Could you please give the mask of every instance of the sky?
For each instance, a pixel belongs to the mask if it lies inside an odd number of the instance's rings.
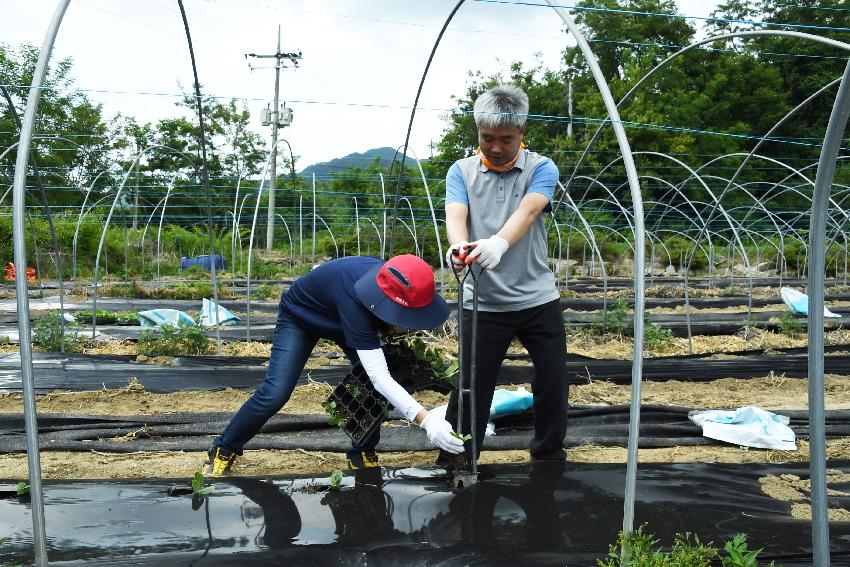
[[[403,145],[415,95],[427,60],[442,25],[457,2],[453,0],[184,0],[203,94],[245,101],[252,115],[252,128],[270,142],[272,129],[260,125],[259,113],[274,99],[274,62],[254,59],[252,71],[245,53],[274,54],[280,25],[282,52],[303,52],[298,68],[281,70],[279,98],[295,111],[293,124],[279,132],[298,157],[297,168],[377,147]],[[54,48],[53,58],[73,58],[76,86],[95,102],[102,103],[106,117],[119,113],[135,116],[142,123],[177,115],[174,103],[193,87],[192,69],[180,12],[176,0],[72,0],[63,20]],[[456,106],[451,96],[465,93],[471,70],[486,75],[507,71],[513,61],[559,70],[561,52],[570,41],[557,14],[550,8],[533,6],[528,2],[467,0],[455,15],[437,50],[422,91],[411,136],[411,152],[424,159],[430,155],[430,142],[440,140],[447,113]],[[13,46],[26,42],[40,46],[58,1],[46,0],[0,0],[0,42]],[[678,0],[681,14],[706,18],[715,7],[718,0]]]

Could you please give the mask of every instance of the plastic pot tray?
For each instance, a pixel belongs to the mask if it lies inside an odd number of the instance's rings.
[[[334,389],[328,397],[326,402],[333,403],[331,419],[337,418],[342,420],[338,425],[355,443],[359,443],[379,427],[393,407],[374,387],[362,365],[358,363],[353,368]]]

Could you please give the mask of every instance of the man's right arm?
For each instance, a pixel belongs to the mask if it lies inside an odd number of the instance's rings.
[[[468,213],[468,195],[463,176],[459,165],[457,161],[448,171],[446,179],[446,203],[445,207],[446,219],[446,229],[448,241],[450,248],[447,252],[446,257],[447,263],[451,264],[455,259],[452,255],[452,248],[461,246],[467,243],[468,239],[467,217]]]
[[[446,217],[446,226],[447,236],[450,243],[454,243],[468,240],[468,232],[467,223],[468,209],[466,205],[459,203],[447,203],[445,207]]]

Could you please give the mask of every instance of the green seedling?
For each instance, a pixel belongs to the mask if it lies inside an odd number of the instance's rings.
[[[728,555],[721,560],[724,567],[758,567],[758,562],[757,558],[762,549],[754,550],[749,550],[746,543],[747,535],[739,532],[732,540],[726,542],[724,548]],[[772,567],[773,562],[769,563]]]
[[[21,564],[13,564],[15,565],[10,564],[8,565],[4,563],[5,564],[0,564],[0,567],[22,567]],[[0,537],[0,545],[3,545],[8,540],[4,537]]]
[[[438,379],[447,382],[452,383],[459,371],[459,361],[455,360],[438,373]]]
[[[361,395],[361,391],[360,390],[356,385],[352,383],[347,383],[349,384],[345,384],[345,388],[355,399],[359,399]]]
[[[639,565],[643,567],[671,567],[675,566],[706,567],[719,564],[725,567],[759,567],[758,556],[762,549],[748,550],[745,534],[739,534],[724,545],[725,555],[711,542],[702,542],[695,533],[677,533],[669,551],[665,551],[660,545],[660,540],[647,530],[647,524],[627,534],[619,533],[617,544],[609,546],[608,558],[597,560],[597,567],[623,567],[627,565]],[[770,562],[766,567],[773,567],[774,563]]]
[[[329,480],[329,490],[340,490],[343,477],[343,474],[341,470],[334,470],[331,474]]]
[[[778,329],[781,334],[791,337],[796,337],[806,332],[807,326],[803,320],[799,319],[789,312],[784,312],[779,316]]]
[[[428,381],[445,382],[452,386],[459,369],[457,361],[447,364],[443,351],[435,347],[429,347],[419,336],[411,339],[399,339],[387,344],[384,348],[386,353],[393,358],[400,361],[412,374],[420,376],[420,380]]]
[[[30,490],[30,486],[23,481],[20,481],[16,487],[16,492],[19,497],[28,495]]]
[[[208,496],[214,492],[215,487],[211,485],[209,486],[205,486],[205,477],[200,471],[196,471],[191,482],[193,493],[202,496]]]
[[[138,343],[139,353],[148,356],[171,356],[202,355],[212,351],[208,339],[207,330],[199,323],[187,325],[163,325],[157,330],[145,330],[140,333]]]
[[[384,416],[386,416],[390,413],[389,403],[385,401],[384,401],[380,403],[382,410]]]
[[[461,440],[464,442],[470,441],[473,437],[469,434],[462,435],[456,432],[452,431],[451,434],[452,436]]]
[[[336,426],[344,430],[346,421],[344,417],[338,412],[336,402],[332,401],[326,401],[321,403],[323,408],[330,416],[327,421],[328,424]]]
[[[77,324],[67,321],[64,324],[64,341],[63,338],[63,326],[61,322],[59,313],[51,313],[35,320],[32,327],[32,341],[38,346],[40,350],[50,352],[59,352],[64,342],[64,352],[81,352],[84,346],[84,340],[73,332],[73,329],[79,328]]]

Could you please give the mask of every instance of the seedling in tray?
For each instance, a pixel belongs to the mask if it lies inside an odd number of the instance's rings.
[[[362,394],[360,390],[356,385],[352,383],[347,383],[349,384],[345,384],[345,389],[354,396],[355,399],[360,399]]]
[[[326,401],[322,403],[323,408],[331,415],[328,422],[341,428],[354,442],[359,442],[370,435],[380,424],[392,408],[385,398],[375,389],[363,367],[358,364],[333,391]]]
[[[346,419],[337,408],[336,402],[332,401],[324,401],[321,405],[330,416],[327,421],[331,425],[335,425],[341,429],[345,429]]]

